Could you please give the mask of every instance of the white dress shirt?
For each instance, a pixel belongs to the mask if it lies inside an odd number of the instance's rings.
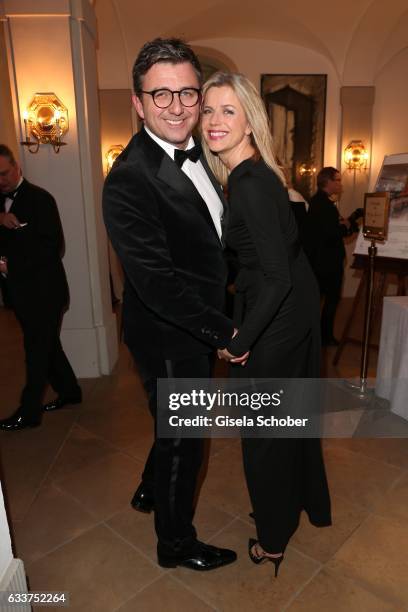
[[[199,193],[203,199],[207,206],[220,240],[222,235],[221,220],[223,213],[223,205],[202,164],[201,161],[193,162],[187,158],[181,169],[193,183]],[[153,140],[174,160],[174,154],[175,146],[161,139],[144,126],[146,131]],[[195,144],[191,136],[189,142],[186,148],[187,150],[193,148]]]
[[[5,208],[5,212],[7,213],[9,212],[13,202],[13,199],[8,197],[5,200],[4,204]],[[16,191],[23,181],[23,177],[21,175],[20,179],[15,188],[14,191]]]

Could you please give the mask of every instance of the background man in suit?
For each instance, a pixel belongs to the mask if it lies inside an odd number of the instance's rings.
[[[356,221],[361,215],[363,209],[358,209],[347,219],[341,218],[335,203],[342,192],[341,174],[335,167],[323,167],[317,175],[317,181],[318,191],[311,197],[308,213],[307,234],[305,231],[304,246],[319,284],[320,292],[324,300],[321,316],[322,345],[339,345],[334,335],[334,324],[336,309],[341,296],[341,291],[343,280],[345,250],[343,239],[359,229]]]
[[[133,70],[134,92],[133,103],[144,125],[117,160],[105,183],[103,207],[106,225],[113,245],[123,265],[126,277],[123,310],[125,340],[135,360],[146,390],[152,415],[157,415],[157,378],[208,378],[210,374],[210,356],[214,349],[225,347],[234,331],[231,321],[222,314],[226,280],[226,268],[222,251],[222,225],[225,214],[222,193],[191,135],[199,117],[201,74],[199,62],[191,49],[181,41],[157,39],[144,45],[137,58]],[[158,539],[158,563],[165,567],[183,566],[198,570],[212,569],[236,560],[235,552],[208,546],[198,541],[193,524],[193,503],[203,452],[203,441],[196,439],[157,439],[147,461],[140,485],[132,501],[133,508],[147,512],[155,509],[155,526]]]
[[[21,176],[21,170],[10,149],[4,145],[0,145],[0,255],[4,259],[0,265],[0,271],[6,280],[11,305],[23,330],[26,364],[26,383],[21,396],[21,405],[11,417],[0,421],[0,429],[11,431],[40,425],[43,409],[53,410],[67,403],[79,403],[81,399],[81,390],[59,340],[60,327],[64,309],[68,303],[68,288],[61,257],[63,246],[63,235],[57,207],[54,199],[48,192],[30,183]],[[42,399],[47,380],[58,394],[57,399],[43,407]]]

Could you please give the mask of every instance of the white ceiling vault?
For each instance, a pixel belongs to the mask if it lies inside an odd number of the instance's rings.
[[[130,87],[130,74],[132,65],[139,49],[145,41],[158,36],[181,36],[200,49],[200,41],[211,39],[248,39],[281,42],[311,50],[325,57],[332,65],[342,85],[372,84],[379,73],[391,59],[408,46],[408,0],[307,0],[287,0],[286,5],[280,0],[258,0],[249,4],[247,0],[201,0],[195,3],[190,0],[180,0],[176,3],[165,0],[144,1],[130,0],[94,0],[98,24],[98,57],[100,88]]]

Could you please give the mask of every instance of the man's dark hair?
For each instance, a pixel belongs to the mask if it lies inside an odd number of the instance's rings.
[[[10,148],[6,145],[4,144],[0,144],[0,156],[7,158],[9,162],[13,165],[17,164],[16,163],[16,160],[13,153]]]
[[[157,38],[144,44],[135,61],[132,72],[134,92],[139,95],[143,88],[142,84],[144,76],[153,65],[159,62],[167,62],[173,64],[178,64],[188,62],[191,64],[198,78],[200,85],[202,80],[202,70],[198,58],[190,47],[181,39],[173,38],[165,39]]]
[[[326,183],[330,180],[334,180],[335,179],[335,175],[339,173],[339,172],[336,168],[332,167],[323,167],[319,172],[317,175],[317,185],[319,189],[323,189],[328,184]]]

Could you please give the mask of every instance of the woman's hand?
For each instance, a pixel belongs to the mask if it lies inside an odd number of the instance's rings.
[[[243,366],[245,366],[249,356],[250,352],[248,350],[244,355],[237,357],[232,354],[225,348],[226,349],[220,349],[217,351],[219,359],[223,359],[229,362],[234,363],[238,363],[242,365]]]

